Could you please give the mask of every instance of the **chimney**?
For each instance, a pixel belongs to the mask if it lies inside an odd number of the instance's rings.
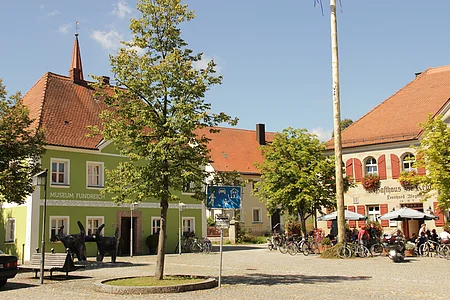
[[[265,125],[263,124],[256,124],[256,139],[259,144],[260,145],[264,145],[266,144],[265,137]]]
[[[416,72],[415,75],[417,77],[423,73],[421,72]]]
[[[102,83],[106,85],[110,85],[110,77],[108,76],[102,76]]]

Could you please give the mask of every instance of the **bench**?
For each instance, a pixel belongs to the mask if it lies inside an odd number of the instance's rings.
[[[84,266],[75,266],[72,258],[69,252],[65,253],[54,253],[52,250],[52,253],[45,253],[44,266],[44,271],[50,271],[50,277],[51,279],[54,271],[66,273],[66,279],[68,279],[68,273],[76,270]],[[34,253],[32,255],[30,264],[27,264],[19,266],[20,269],[31,270],[35,272],[35,278],[37,278],[37,274],[41,269],[41,261],[42,253]]]

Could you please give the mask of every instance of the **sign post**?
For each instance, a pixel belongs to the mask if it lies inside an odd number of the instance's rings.
[[[218,287],[221,287],[221,281],[223,254],[223,229],[225,228],[229,228],[230,226],[230,221],[228,216],[226,215],[216,215],[216,220],[215,218],[216,226],[216,227],[220,228],[220,255],[219,272]]]

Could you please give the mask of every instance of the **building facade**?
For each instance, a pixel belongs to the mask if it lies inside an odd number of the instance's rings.
[[[64,233],[79,234],[78,221],[82,223],[88,235],[93,234],[101,224],[105,224],[103,235],[113,236],[117,227],[120,235],[119,255],[129,255],[132,248],[134,254],[149,254],[146,241],[149,237],[158,233],[161,224],[159,199],[151,199],[141,201],[135,205],[113,203],[111,195],[99,193],[104,186],[104,170],[116,167],[119,162],[128,159],[119,154],[113,143],[103,140],[101,136],[89,136],[88,125],[102,126],[98,114],[107,107],[94,96],[95,91],[91,83],[84,80],[79,43],[76,35],[72,56],[72,61],[68,76],[46,73],[23,97],[24,104],[29,108],[31,118],[35,120],[33,126],[44,128],[47,143],[46,150],[41,159],[42,169],[48,169],[46,194],[42,187],[37,187],[33,194],[28,197],[23,205],[1,204],[0,248],[29,261],[31,254],[41,245],[44,203],[46,203],[46,252],[53,248],[58,252],[64,252],[63,244],[54,239],[60,227],[64,225]],[[199,236],[206,236],[205,205],[187,193],[178,192],[179,200],[187,206],[179,215],[179,202],[169,203],[167,228],[168,232],[166,249],[168,253],[175,252],[177,246],[179,226],[185,232],[193,232]],[[97,252],[96,242],[86,242],[88,256],[95,256]]]
[[[421,73],[417,73],[415,79],[351,125],[342,132],[343,161],[345,166],[347,176],[352,176],[357,184],[357,188],[352,188],[345,194],[344,201],[347,209],[367,216],[370,221],[378,221],[379,216],[402,207],[409,207],[427,213],[435,214],[439,219],[432,221],[425,221],[429,229],[437,228],[438,232],[442,231],[442,227],[449,218],[448,211],[441,211],[437,206],[436,197],[431,197],[425,201],[420,193],[423,189],[430,189],[426,186],[411,187],[401,185],[399,179],[401,172],[414,172],[419,176],[426,174],[427,170],[415,167],[414,163],[418,158],[414,146],[419,144],[423,133],[420,124],[426,121],[428,116],[443,115],[445,123],[449,124],[450,74],[450,65],[445,67],[431,68]],[[386,232],[393,231],[400,227],[408,238],[413,233],[417,233],[423,220],[411,220],[402,222],[386,221],[380,222]],[[365,189],[362,184],[364,177],[369,174],[377,174],[380,179],[380,187],[373,191]],[[349,227],[359,227],[363,225],[364,221],[349,221]],[[333,144],[330,140],[327,150],[330,154],[333,149]],[[321,222],[322,227],[330,227],[330,223]]]

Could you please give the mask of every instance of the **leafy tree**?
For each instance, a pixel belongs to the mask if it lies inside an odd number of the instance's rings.
[[[436,194],[440,209],[450,209],[450,129],[447,124],[443,121],[442,116],[437,116],[434,118],[430,115],[425,123],[421,124],[423,130],[423,134],[419,146],[415,147],[418,153],[415,167],[423,167],[428,171],[426,175],[422,176],[414,176],[414,184],[427,185],[432,189],[423,189],[421,193],[425,196],[426,199]]]
[[[211,105],[203,101],[206,91],[212,86],[221,83],[221,77],[215,75],[215,63],[211,60],[205,69],[197,70],[193,63],[202,60],[202,54],[193,54],[181,36],[180,25],[194,18],[194,13],[178,0],[141,0],[136,6],[141,15],[140,19],[132,19],[130,26],[133,37],[131,42],[124,42],[124,46],[111,60],[112,71],[118,86],[110,89],[103,86],[102,96],[110,108],[100,114],[104,125],[100,131],[106,140],[113,140],[121,153],[129,158],[127,162],[120,163],[118,167],[107,172],[107,181],[104,191],[114,193],[114,200],[120,202],[132,202],[146,200],[153,198],[159,199],[161,208],[161,222],[155,278],[159,280],[163,279],[167,229],[167,214],[169,202],[176,200],[180,190],[188,183],[193,182],[198,192],[207,175],[203,167],[209,163],[208,138],[196,135],[196,129],[215,126],[224,121],[233,125],[238,122],[224,113],[214,114],[210,112]]]
[[[257,183],[258,190],[254,190],[253,194],[266,202],[269,213],[273,213],[278,209],[293,215],[299,216],[303,234],[306,233],[306,219],[321,207],[335,207],[336,197],[334,161],[328,157],[324,156],[325,144],[320,142],[316,135],[310,134],[304,129],[296,129],[288,128],[275,135],[273,142],[261,147],[265,159],[263,163],[257,165],[261,172],[262,180]],[[350,185],[349,180],[344,180],[346,190]]]
[[[26,196],[33,192],[32,178],[40,169],[39,160],[44,151],[44,136],[42,132],[31,128],[32,121],[29,117],[29,111],[23,104],[21,100],[21,94],[17,93],[9,97],[7,95],[6,89],[0,77],[0,202],[12,202],[20,204],[24,202]]]
[[[348,119],[345,119],[341,120],[341,131],[345,129],[354,123],[353,122],[352,120],[347,118]]]

